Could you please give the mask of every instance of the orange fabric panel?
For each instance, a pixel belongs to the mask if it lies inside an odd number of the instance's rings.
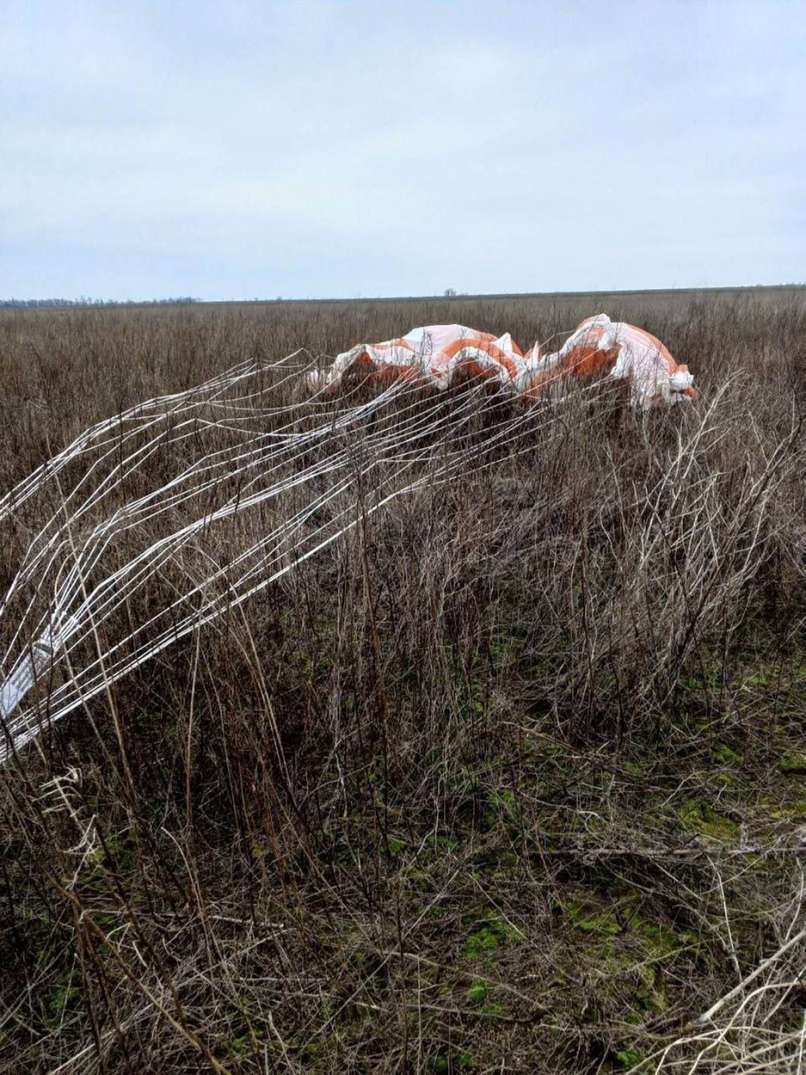
[[[494,337],[487,335],[483,336],[456,340],[442,350],[442,355],[447,361],[464,348],[472,347],[485,352],[505,369],[514,380],[517,374],[517,370],[511,358],[494,343]]]
[[[591,346],[586,344],[572,348],[565,357],[562,363],[562,368],[571,376],[579,378],[589,377],[614,364],[618,356],[619,346],[606,350],[598,350],[595,344]]]

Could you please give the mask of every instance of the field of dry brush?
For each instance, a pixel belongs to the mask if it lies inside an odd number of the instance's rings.
[[[182,641],[62,721],[0,773],[0,1072],[381,1073],[806,1072],[806,876],[806,646],[804,642],[806,291],[774,289],[743,292],[0,311],[0,494],[91,424],[145,398],[185,388],[252,356],[278,359],[301,346],[325,356],[423,324],[457,321],[532,345],[599,311],[648,327],[694,372],[701,402],[666,414],[632,415],[619,393],[567,402],[560,435],[392,503],[286,576],[227,621]],[[6,588],[31,531],[28,517],[3,524],[0,582]]]

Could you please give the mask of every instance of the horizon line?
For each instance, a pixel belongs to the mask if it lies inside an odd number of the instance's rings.
[[[222,298],[204,299],[191,296],[164,297],[147,299],[97,299],[82,296],[76,299],[52,297],[42,299],[28,298],[16,298],[0,299],[0,309],[45,309],[63,306],[84,309],[103,307],[175,305],[280,305],[284,304],[373,302],[384,303],[398,302],[515,299],[676,294],[721,293],[743,291],[788,290],[806,290],[806,282],[789,282],[788,283],[640,288],[623,288],[584,290],[564,290],[521,292],[460,292],[433,294],[377,296],[295,297],[277,296],[273,298]]]

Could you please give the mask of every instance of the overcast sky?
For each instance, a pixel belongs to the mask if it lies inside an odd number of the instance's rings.
[[[365,0],[216,0],[0,0],[0,297],[148,298],[181,294],[212,298],[403,295],[443,292],[510,292],[767,283],[806,281],[806,0],[642,0],[522,0],[462,2]]]

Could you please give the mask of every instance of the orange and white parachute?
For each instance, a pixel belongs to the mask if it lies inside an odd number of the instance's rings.
[[[604,373],[630,382],[633,405],[640,409],[682,402],[698,397],[687,366],[678,364],[664,344],[644,329],[622,322],[614,322],[604,313],[584,320],[558,351],[542,354],[538,343],[524,353],[508,333],[499,337],[457,324],[427,326],[414,329],[402,337],[374,344],[361,343],[338,356],[324,378],[325,390],[337,391],[345,376],[356,375],[382,385],[405,379],[444,390],[467,378],[483,378],[496,383],[503,391],[528,401],[542,398],[550,387],[570,379],[585,379]],[[322,379],[313,374],[312,384],[318,386]]]

